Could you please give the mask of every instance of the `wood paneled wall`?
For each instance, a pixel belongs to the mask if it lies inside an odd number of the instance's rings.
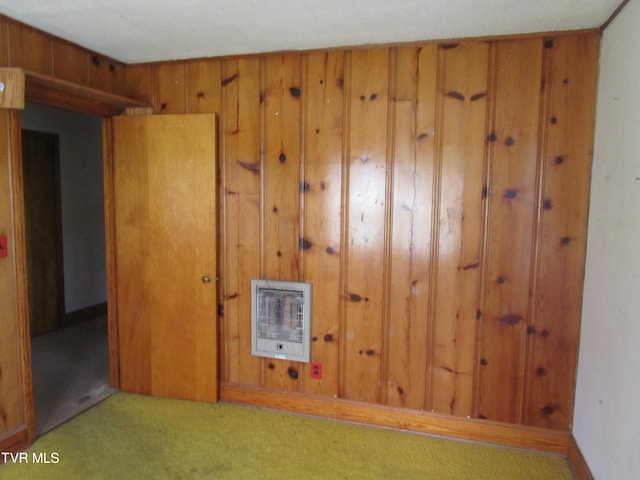
[[[59,38],[53,36],[31,27],[0,15],[0,66],[18,67],[33,72],[76,83],[82,85],[117,94],[123,94],[125,90],[125,64],[100,54],[91,51]]]
[[[571,428],[583,276],[599,41],[599,33],[584,32],[572,35],[283,54],[136,65],[127,67],[128,95],[155,103],[158,112],[214,112],[220,115],[220,227],[221,381],[379,404],[565,430]],[[250,279],[257,277],[309,281],[314,287],[312,360],[323,364],[323,379],[311,379],[309,365],[250,356]]]

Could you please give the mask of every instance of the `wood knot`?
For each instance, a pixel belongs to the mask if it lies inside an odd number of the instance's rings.
[[[312,242],[303,238],[300,238],[299,241],[299,249],[302,250],[307,250],[311,249],[312,245]]]
[[[288,374],[292,379],[297,380],[299,376],[298,370],[297,370],[293,367],[289,367],[288,372]]]
[[[447,92],[446,95],[447,97],[462,101],[466,100],[465,99],[465,97],[462,93],[455,91],[450,91],[452,92]]]
[[[292,86],[289,90],[290,93],[292,97],[296,98],[300,97],[301,93],[301,92],[300,88],[296,86]]]
[[[523,316],[518,314],[506,314],[500,317],[501,324],[512,326],[519,324],[518,323],[523,320]]]
[[[238,76],[237,74],[222,80],[221,82],[221,86],[224,87],[228,85],[234,81]]]

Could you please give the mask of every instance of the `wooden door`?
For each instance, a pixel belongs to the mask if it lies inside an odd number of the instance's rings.
[[[64,312],[64,300],[61,231],[61,210],[59,166],[59,138],[57,134],[23,130],[22,135],[23,180],[24,188],[26,240],[27,248],[27,271],[29,290],[29,311],[31,336],[48,332],[58,327]]]
[[[120,390],[157,396],[208,401],[217,401],[216,298],[216,147],[214,114],[117,117],[113,118],[113,135],[116,284]]]

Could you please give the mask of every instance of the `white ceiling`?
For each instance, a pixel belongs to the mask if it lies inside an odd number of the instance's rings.
[[[229,55],[397,42],[581,29],[602,26],[623,0],[0,0],[0,13],[126,63]]]

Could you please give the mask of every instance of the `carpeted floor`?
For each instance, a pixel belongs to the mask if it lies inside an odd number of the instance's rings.
[[[154,398],[136,395],[117,393],[92,408],[44,435],[15,463],[9,458],[7,464],[0,466],[0,480],[57,479],[313,479],[404,479],[571,480],[573,476],[564,458],[520,450],[447,440],[426,436],[223,403],[213,404]]]

